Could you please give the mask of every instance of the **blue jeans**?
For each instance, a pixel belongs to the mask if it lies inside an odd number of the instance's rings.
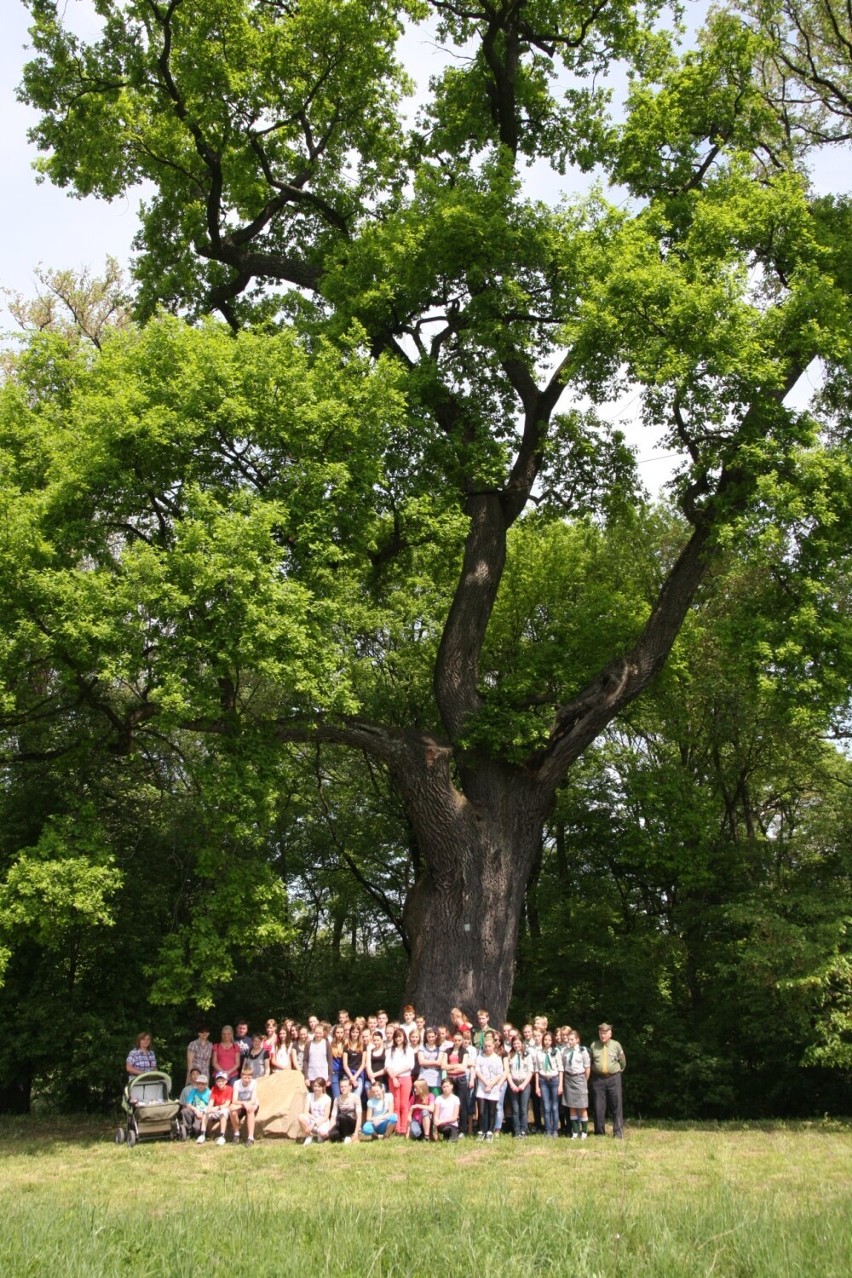
[[[539,1077],[539,1085],[540,1089],[545,1130],[547,1134],[558,1134],[559,1117],[558,1112],[558,1088],[559,1080],[558,1076],[551,1078]]]
[[[369,1136],[376,1135],[384,1135],[389,1127],[395,1129],[397,1121],[397,1117],[394,1113],[390,1115],[386,1115],[374,1122],[370,1120],[365,1121],[362,1125],[361,1132]]]
[[[519,1092],[510,1091],[508,1095],[512,1109],[513,1123],[513,1131],[515,1136],[529,1134],[529,1128],[528,1115],[531,1083],[527,1083],[525,1087]]]

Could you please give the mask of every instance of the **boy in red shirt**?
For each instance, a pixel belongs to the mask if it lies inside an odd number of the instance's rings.
[[[227,1075],[224,1071],[218,1071],[215,1076],[214,1084],[211,1090],[209,1107],[202,1119],[202,1131],[198,1143],[202,1143],[206,1135],[207,1124],[219,1120],[220,1128],[219,1135],[216,1140],[217,1145],[225,1145],[225,1132],[228,1124],[231,1104],[233,1097],[233,1088],[228,1084]]]

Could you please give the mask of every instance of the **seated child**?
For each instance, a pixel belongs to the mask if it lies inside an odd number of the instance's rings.
[[[411,1103],[409,1111],[409,1138],[413,1140],[425,1139],[429,1140],[432,1135],[432,1130],[434,1111],[434,1099],[426,1082],[419,1078],[414,1084]]]
[[[239,1131],[241,1118],[245,1118],[246,1125],[247,1145],[253,1145],[256,1119],[260,1106],[257,1097],[257,1084],[250,1061],[246,1059],[243,1064],[240,1078],[233,1086],[233,1097],[230,1107],[230,1119],[233,1132],[233,1143],[239,1143],[240,1137]]]
[[[326,1138],[331,1128],[330,1116],[332,1103],[330,1096],[326,1094],[325,1081],[321,1078],[316,1078],[312,1084],[311,1089],[306,1098],[304,1111],[298,1115],[298,1121],[304,1137],[304,1146],[310,1145],[315,1137],[321,1141]]]
[[[381,1083],[377,1081],[370,1088],[367,1103],[367,1117],[362,1126],[361,1130],[364,1135],[377,1139],[382,1139],[386,1134],[394,1132],[398,1119],[392,1108],[392,1099],[384,1090]]]
[[[230,1107],[233,1097],[233,1089],[228,1082],[228,1075],[224,1070],[220,1070],[215,1074],[214,1085],[210,1092],[209,1106],[202,1117],[201,1134],[198,1138],[197,1143],[201,1144],[205,1142],[208,1123],[219,1121],[220,1129],[216,1142],[219,1146],[225,1144],[225,1132],[227,1128],[230,1114]]]
[[[193,1080],[189,1087],[183,1089],[180,1096],[181,1110],[181,1116],[188,1134],[192,1134],[197,1131],[202,1134],[204,1130],[204,1121],[210,1102],[210,1091],[207,1078],[200,1070],[192,1070],[192,1076]],[[203,1138],[199,1136],[199,1143],[203,1143]]]
[[[339,1081],[339,1094],[332,1107],[331,1126],[328,1135],[329,1141],[341,1141],[345,1144],[350,1144],[353,1138],[358,1139],[361,1123],[361,1108],[360,1097],[353,1092],[349,1078],[344,1074]]]
[[[459,1139],[460,1100],[454,1091],[453,1080],[447,1076],[441,1084],[441,1095],[434,1100],[434,1118],[435,1130],[444,1140],[455,1141]]]

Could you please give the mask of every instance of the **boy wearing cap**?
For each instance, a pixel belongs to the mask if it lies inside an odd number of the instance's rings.
[[[211,1090],[209,1107],[202,1120],[202,1131],[197,1143],[203,1143],[208,1123],[218,1119],[220,1128],[216,1143],[220,1145],[225,1145],[225,1133],[229,1120],[231,1103],[233,1099],[233,1089],[228,1082],[228,1074],[223,1070],[218,1070],[215,1075],[214,1084]]]

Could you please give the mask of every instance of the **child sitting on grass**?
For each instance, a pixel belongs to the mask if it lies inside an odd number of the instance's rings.
[[[409,1114],[409,1138],[413,1140],[425,1139],[429,1140],[432,1135],[434,1112],[434,1098],[431,1093],[428,1085],[423,1079],[418,1079],[414,1084],[411,1104]]]
[[[298,1115],[298,1121],[304,1137],[304,1146],[309,1146],[315,1137],[321,1141],[325,1139],[331,1128],[330,1116],[332,1103],[330,1097],[326,1092],[324,1079],[317,1078],[312,1082],[312,1087],[306,1098],[304,1111]]]
[[[380,1082],[376,1082],[371,1086],[367,1104],[367,1120],[363,1123],[361,1131],[364,1135],[377,1139],[383,1139],[386,1134],[393,1134],[398,1120],[396,1115],[393,1111],[391,1098],[384,1090]]]

